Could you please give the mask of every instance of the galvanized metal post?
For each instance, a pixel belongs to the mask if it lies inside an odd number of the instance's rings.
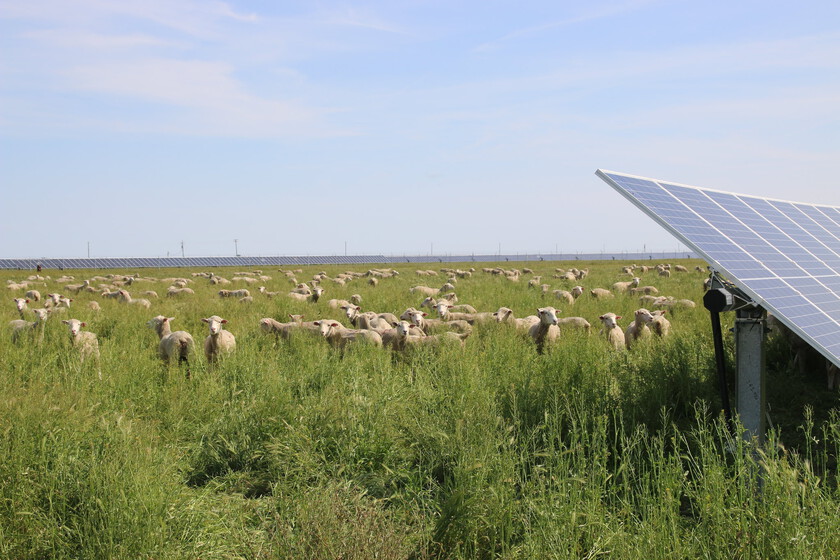
[[[737,395],[737,411],[745,430],[743,437],[748,441],[763,445],[765,440],[766,420],[766,386],[764,342],[766,327],[766,314],[762,308],[752,308],[737,311],[734,334],[735,334],[737,373],[736,391]]]

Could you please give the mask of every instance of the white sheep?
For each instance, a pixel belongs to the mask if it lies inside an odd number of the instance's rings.
[[[162,315],[158,315],[147,322],[147,326],[154,329],[160,340],[158,349],[159,357],[168,364],[177,357],[178,363],[186,363],[186,375],[188,379],[191,375],[189,361],[189,356],[194,349],[195,344],[192,336],[187,331],[171,331],[171,326],[170,324],[174,317],[166,317]]]
[[[568,305],[573,305],[575,301],[575,297],[573,296],[571,292],[564,290],[554,290],[553,293],[557,299],[564,300]]]
[[[97,301],[93,300],[89,301],[87,305],[90,310],[94,311],[101,311],[101,307],[99,303]]]
[[[411,293],[418,293],[427,296],[437,296],[441,291],[441,289],[437,289],[426,286],[421,285],[417,285],[410,288],[409,291]]]
[[[204,341],[204,351],[207,361],[211,364],[215,362],[222,353],[230,353],[234,351],[236,346],[235,336],[230,332],[223,329],[223,325],[227,324],[228,321],[216,315],[213,315],[207,318],[201,320],[209,325],[209,334]]]
[[[428,319],[425,312],[413,308],[409,308],[400,316],[400,320],[406,321],[422,330],[425,334],[431,334],[437,332],[444,332],[451,331],[465,333],[470,333],[473,327],[467,322],[462,320],[450,321],[445,321],[438,319]],[[391,320],[390,324],[394,324],[396,322]]]
[[[41,296],[40,291],[32,289],[34,290],[30,290],[25,293],[25,298],[27,298],[33,301],[38,302],[41,300]]]
[[[463,347],[466,339],[470,334],[469,332],[461,333],[449,331],[434,335],[423,335],[421,330],[417,333],[413,333],[411,329],[416,329],[417,327],[406,321],[397,321],[395,326],[397,341],[393,346],[396,349],[404,349],[420,347],[438,347],[444,344],[452,344],[456,343]]]
[[[601,288],[595,288],[590,290],[590,294],[593,298],[598,299],[606,299],[615,297],[609,290]]]
[[[12,329],[12,342],[15,343],[22,341],[22,337],[29,335],[35,337],[38,344],[43,343],[45,324],[50,315],[50,311],[46,308],[32,309],[36,320],[32,322],[21,319],[11,321],[9,324]]]
[[[625,329],[625,344],[628,350],[638,339],[647,338],[651,336],[651,330],[648,325],[652,322],[653,316],[650,311],[644,308],[640,308],[634,312],[634,321]]]
[[[15,305],[20,316],[21,320],[26,320],[26,317],[24,313],[30,300],[25,298],[14,298]]]
[[[528,332],[534,324],[540,321],[539,317],[534,315],[523,318],[518,318],[514,317],[513,312],[509,307],[500,307],[493,315],[497,322],[507,324],[514,326],[516,330],[521,331]]]
[[[571,292],[572,296],[576,299],[580,297],[584,292],[584,288],[583,287],[578,285],[579,286],[574,286],[571,290]]]
[[[628,289],[637,287],[640,283],[640,277],[634,277],[631,281],[625,282],[615,282],[612,286],[613,290],[620,293],[628,291]]]
[[[348,329],[336,321],[326,319],[313,322],[320,328],[320,333],[328,342],[332,347],[344,350],[348,344],[357,343],[366,343],[381,347],[383,344],[381,336],[378,332],[372,330],[362,329],[357,330],[353,329]]]
[[[436,310],[440,318],[445,321],[464,320],[471,324],[489,322],[496,320],[493,312],[454,312],[453,309],[455,307],[444,300],[437,300]]]
[[[246,297],[251,295],[248,289],[244,289],[230,290],[224,289],[218,290],[218,295],[223,298],[229,297],[234,298],[239,298]]]
[[[69,327],[72,345],[79,351],[81,363],[84,363],[86,359],[91,358],[95,361],[99,379],[103,379],[100,367],[100,350],[97,335],[88,331],[83,331],[80,329],[88,324],[77,319],[62,320],[62,322]]]
[[[119,289],[117,299],[122,303],[139,306],[148,309],[151,307],[151,302],[147,299],[139,298],[133,299],[128,291],[124,289]]]
[[[540,319],[529,328],[528,333],[537,346],[538,353],[542,354],[547,344],[551,344],[559,338],[560,332],[557,323],[556,309],[553,307],[546,307],[537,309],[537,315]]]
[[[591,325],[585,318],[576,316],[570,317],[559,317],[558,320],[557,325],[561,332],[567,329],[576,329],[584,331],[588,335],[591,329]]]
[[[196,293],[191,288],[185,287],[178,287],[174,285],[168,288],[167,293],[167,297],[176,297],[184,295],[193,295]]]
[[[618,350],[626,350],[625,336],[624,333],[618,325],[617,320],[622,318],[622,317],[610,312],[599,316],[599,318],[602,322],[603,326],[601,333],[605,335],[605,337],[612,347]]]
[[[669,320],[665,318],[666,310],[656,310],[652,312],[653,318],[651,322],[650,327],[654,334],[658,335],[660,337],[665,337],[670,334],[671,324]]]

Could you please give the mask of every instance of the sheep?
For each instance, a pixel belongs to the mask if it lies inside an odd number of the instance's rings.
[[[204,341],[204,352],[208,363],[213,364],[219,357],[223,353],[228,354],[234,351],[236,346],[235,336],[230,332],[223,329],[223,325],[227,324],[228,321],[216,315],[213,315],[207,318],[203,318],[202,321],[208,324],[209,334]]]
[[[571,292],[564,290],[554,290],[553,293],[557,299],[565,300],[566,304],[573,305],[575,301],[575,297],[573,296]]]
[[[330,299],[328,302],[328,306],[333,309],[340,309],[352,305],[349,301],[342,299]]]
[[[87,324],[77,319],[68,319],[61,322],[69,327],[70,334],[73,347],[79,351],[81,362],[84,363],[87,358],[93,358],[96,364],[99,379],[103,379],[100,367],[100,353],[97,335],[88,331],[81,331],[81,327],[87,326]]]
[[[635,287],[628,289],[628,293],[635,295],[638,294],[658,294],[659,290],[653,286],[641,286],[639,287]]]
[[[280,293],[282,292],[272,291],[268,291],[265,286],[260,286],[259,289],[259,293],[269,298],[272,298],[282,294]]]
[[[117,298],[121,303],[136,305],[148,309],[151,307],[151,302],[147,299],[139,298],[133,299],[128,291],[123,289],[119,289]]]
[[[606,289],[600,288],[595,288],[590,290],[590,294],[593,298],[598,299],[606,299],[613,298],[614,296],[611,291]]]
[[[409,289],[409,293],[417,293],[428,296],[437,296],[441,291],[441,289],[430,288],[430,287],[420,285],[416,285]]]
[[[640,283],[640,277],[634,277],[631,281],[627,282],[616,282],[612,285],[612,289],[617,292],[624,292],[628,291],[628,289],[637,287]]]
[[[13,302],[14,301],[17,309],[20,316],[21,320],[27,320],[23,311],[27,309],[27,305],[30,300],[25,298],[14,298]]]
[[[658,275],[662,277],[670,277],[671,275],[671,271],[668,269],[664,269],[664,268],[659,270]]]
[[[652,303],[652,306],[659,308],[675,309],[676,308],[688,308],[692,309],[696,307],[696,303],[689,299],[677,299],[670,296],[661,296],[656,298]]]
[[[411,333],[411,329],[417,327],[405,321],[400,321],[395,323],[396,336],[397,341],[392,347],[402,350],[424,346],[437,347],[447,343],[457,343],[463,347],[466,339],[471,333],[460,333],[449,331],[435,335],[416,335]]]
[[[68,284],[64,287],[66,291],[72,292],[77,294],[90,285],[89,280],[85,280],[82,284]]]
[[[625,329],[625,344],[628,351],[635,341],[643,338],[647,338],[651,336],[651,330],[648,325],[652,322],[653,316],[650,311],[644,308],[640,308],[634,312],[634,321]]]
[[[523,331],[528,332],[531,327],[540,320],[538,316],[530,316],[523,318],[515,318],[511,309],[506,307],[500,307],[493,315],[497,322],[507,324],[514,326],[517,331]]]
[[[651,322],[650,327],[654,334],[660,337],[664,337],[669,335],[671,327],[671,323],[663,316],[668,312],[665,310],[656,310],[652,312],[653,318]]]
[[[167,293],[167,297],[177,297],[183,295],[194,295],[195,291],[187,287],[178,287],[174,285],[168,288]]]
[[[260,329],[267,334],[273,334],[276,336],[287,340],[291,338],[292,334],[296,332],[305,332],[318,334],[321,328],[313,322],[303,322],[303,315],[294,315],[290,314],[291,322],[285,323],[279,322],[272,318],[266,318],[260,319]]]
[[[41,296],[40,291],[32,289],[34,290],[30,290],[25,293],[25,298],[27,298],[33,301],[38,302],[41,300]]]
[[[421,329],[424,333],[429,334],[440,331],[471,332],[473,327],[467,322],[462,320],[450,321],[445,321],[438,319],[426,319],[427,314],[413,308],[409,308],[400,316],[400,320],[404,320]],[[390,324],[394,325],[394,320]]]
[[[426,337],[425,332],[419,327],[405,320],[394,323],[394,327],[380,333],[384,347],[396,351],[402,351],[406,349],[406,339],[409,337]]]
[[[395,315],[388,313],[362,312],[360,306],[350,305],[340,307],[345,313],[348,319],[353,326],[359,329],[387,329],[398,319]]]
[[[96,301],[89,301],[87,305],[90,310],[95,311],[101,311],[101,307],[99,303]]]
[[[588,335],[591,329],[591,325],[585,318],[574,316],[572,317],[562,317],[558,318],[557,325],[561,332],[567,329],[578,329],[583,331]]]
[[[528,331],[529,335],[535,343],[539,354],[543,354],[546,344],[550,344],[557,340],[560,334],[560,330],[557,326],[557,322],[556,309],[552,307],[544,307],[537,310],[539,321],[531,325]]]
[[[229,297],[234,298],[239,298],[246,297],[251,295],[248,289],[244,289],[230,290],[224,289],[218,290],[218,295],[223,298]]]
[[[572,296],[576,299],[580,297],[584,292],[584,288],[583,287],[578,285],[579,286],[574,286],[571,290],[571,292]]]
[[[677,272],[688,272],[688,270],[685,266],[681,265],[675,265],[674,267],[674,271]]]
[[[348,344],[355,343],[367,343],[382,347],[383,343],[381,336],[378,332],[372,330],[362,329],[357,330],[351,329],[347,329],[342,325],[336,321],[330,320],[320,320],[313,322],[319,326],[321,336],[325,338],[332,347],[344,350]]]
[[[177,358],[179,363],[186,363],[186,376],[189,380],[191,376],[189,361],[189,355],[193,352],[195,344],[192,336],[187,331],[176,331],[172,332],[170,324],[174,317],[167,317],[162,315],[158,315],[147,322],[147,326],[154,329],[160,340],[158,348],[158,353],[161,360],[168,364],[171,363],[172,359]]]
[[[471,324],[494,321],[495,319],[493,312],[477,312],[473,313],[459,312],[453,312],[452,310],[454,306],[444,301],[438,301],[436,308],[437,312],[441,319],[445,321],[464,320]]]
[[[157,292],[153,290],[148,290],[141,292],[140,295],[153,298],[159,298],[159,296]]]
[[[362,296],[358,294],[352,294],[350,298],[350,302],[355,305],[360,305],[362,301]]]
[[[622,317],[610,312],[599,316],[599,318],[602,322],[603,326],[601,333],[604,334],[606,339],[613,348],[617,350],[626,350],[625,336],[624,333],[618,325],[616,321]]]
[[[32,322],[21,319],[11,321],[9,324],[12,329],[12,342],[17,343],[22,340],[22,337],[29,334],[36,338],[36,343],[39,344],[43,341],[44,336],[45,324],[50,315],[50,311],[46,308],[32,309],[36,320]]]

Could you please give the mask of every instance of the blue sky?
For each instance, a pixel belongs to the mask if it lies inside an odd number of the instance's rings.
[[[0,191],[5,211],[0,224],[0,257],[75,257],[92,256],[166,256],[204,255],[276,255],[324,255],[349,254],[440,254],[675,250],[678,242],[594,175],[599,167],[704,187],[840,206],[840,3],[751,1],[473,2],[432,1],[310,2],[139,0],[1,0],[0,7]]]

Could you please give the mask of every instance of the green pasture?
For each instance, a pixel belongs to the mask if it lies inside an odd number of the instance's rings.
[[[455,284],[459,300],[485,312],[508,306],[521,318],[548,304],[593,323],[591,335],[571,331],[542,356],[527,337],[499,324],[477,326],[462,349],[456,345],[401,354],[366,346],[352,347],[342,354],[308,335],[281,342],[259,331],[260,317],[345,318],[326,301],[361,294],[363,310],[399,313],[424,299],[408,290],[417,283],[440,288],[447,276],[417,277],[414,265],[397,266],[400,276],[384,279],[374,288],[362,277],[342,287],[326,281],[326,295],[317,304],[260,296],[257,286],[286,293],[293,285],[278,269],[262,269],[273,279],[253,285],[214,286],[185,269],[43,271],[53,277],[39,292],[64,292],[56,277],[72,273],[76,283],[96,275],[137,273],[143,278],[189,277],[195,295],[168,299],[166,282],[138,281],[128,288],[136,299],[146,289],[161,294],[147,310],[81,291],[62,317],[83,319],[100,340],[102,380],[91,363],[81,364],[59,315],[46,322],[44,341],[13,345],[8,322],[19,317],[11,299],[24,293],[7,290],[0,341],[0,558],[19,559],[446,559],[465,558],[812,559],[840,557],[840,493],[836,474],[840,440],[840,399],[826,389],[823,371],[794,369],[792,351],[776,338],[768,340],[770,434],[763,450],[729,437],[721,419],[709,315],[702,305],[704,273],[644,274],[641,284],[657,286],[661,294],[696,300],[697,308],[671,311],[671,337],[645,340],[628,352],[614,352],[598,334],[600,313],[616,312],[625,328],[640,305],[637,296],[621,295],[603,302],[583,295],[572,307],[528,284],[529,273],[516,282],[481,272],[481,267],[530,268],[554,289],[568,289],[576,283],[553,278],[555,267],[589,268],[584,288],[606,287],[631,277],[621,273],[622,261],[479,264],[475,273]],[[178,366],[164,367],[157,356],[157,336],[145,323],[158,313],[174,318],[173,329],[189,331],[198,342],[190,380]],[[214,314],[224,317],[237,340],[236,352],[209,369],[200,348],[208,329],[201,319]],[[330,276],[364,267],[308,266],[295,275],[303,283],[322,270]],[[249,288],[255,302],[248,304],[216,296],[219,288]],[[0,279],[21,281],[35,271],[0,271]],[[235,269],[215,269],[215,274],[232,279]],[[91,299],[100,302],[101,312],[86,307]],[[681,261],[691,271],[701,261]],[[726,340],[731,372],[733,348]],[[723,315],[726,330],[734,317]]]

